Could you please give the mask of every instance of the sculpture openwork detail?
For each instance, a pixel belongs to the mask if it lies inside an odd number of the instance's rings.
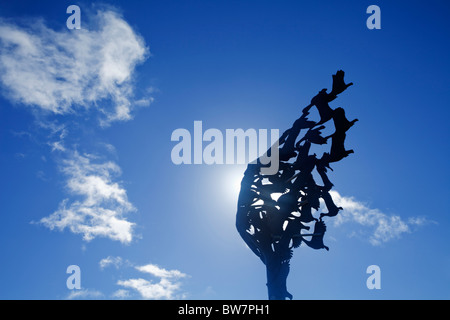
[[[344,144],[347,132],[358,119],[348,121],[343,108],[332,109],[328,104],[354,83],[344,83],[344,72],[340,69],[332,78],[332,89],[328,94],[326,89],[322,89],[303,110],[301,116],[293,123],[292,127],[284,132],[275,146],[279,152],[279,171],[273,175],[263,175],[260,169],[265,166],[259,160],[248,165],[241,182],[236,219],[237,230],[247,245],[261,260],[266,265],[268,294],[269,299],[283,300],[294,298],[287,290],[287,279],[294,248],[298,248],[302,243],[314,249],[329,249],[323,241],[326,230],[324,217],[335,217],[342,208],[336,206],[329,192],[333,186],[327,175],[327,169],[331,169],[330,164],[342,160],[354,151],[345,149]],[[311,145],[327,145],[331,139],[330,148],[319,157],[315,154],[310,154]],[[317,122],[307,119],[311,109],[316,106],[320,118]],[[324,137],[321,132],[326,126],[334,124],[334,133]],[[314,169],[322,179],[321,184],[317,184],[313,176]],[[321,211],[320,198],[325,205],[327,212]],[[302,232],[302,230],[309,230],[313,223],[314,227],[313,232]],[[306,131],[301,138],[300,134],[301,130]],[[282,195],[277,198],[275,194]]]

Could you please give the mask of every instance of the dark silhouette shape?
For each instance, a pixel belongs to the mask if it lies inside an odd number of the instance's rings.
[[[344,144],[347,131],[359,120],[348,121],[343,108],[332,109],[328,104],[354,83],[344,83],[344,72],[340,69],[333,77],[332,90],[328,94],[326,88],[320,91],[303,110],[302,115],[293,123],[292,127],[285,131],[279,139],[279,171],[272,175],[261,175],[260,170],[263,165],[259,161],[248,165],[241,183],[236,219],[236,226],[240,235],[252,252],[259,257],[266,267],[268,293],[269,299],[293,299],[287,289],[287,279],[294,248],[298,248],[302,243],[314,249],[329,249],[323,242],[327,227],[322,218],[336,216],[342,208],[336,206],[329,192],[333,186],[327,175],[331,163],[339,161],[351,154],[354,150],[346,150]],[[315,154],[310,154],[311,145],[326,145],[331,137],[331,148],[319,157]],[[332,118],[335,132],[327,137],[322,137],[321,132]],[[316,122],[308,119],[309,111],[314,105],[318,109],[320,119]],[[322,184],[317,184],[313,175],[314,169],[319,174]],[[320,198],[324,202],[328,212],[320,212]],[[302,233],[302,230],[309,230],[314,222],[314,233]],[[305,134],[300,137],[301,130],[306,130]],[[277,199],[273,194],[281,194]]]
[[[323,216],[328,216],[332,217],[337,215],[339,211],[343,209],[342,207],[337,207],[334,203],[331,196],[328,192],[323,192],[322,195],[323,200],[324,198],[325,204],[329,212],[327,213],[322,213],[320,214],[320,218],[325,217]]]
[[[345,75],[344,71],[340,70],[338,70],[336,74],[332,76],[333,81],[332,86],[332,90],[330,94],[331,97],[335,97],[332,99],[335,99],[337,95],[341,93],[346,90],[349,86],[353,85],[352,81],[348,84],[345,84],[344,79],[344,75]]]
[[[331,99],[330,95],[326,93],[327,89],[323,89],[311,100],[311,104],[303,110],[304,114],[308,113],[309,109],[313,106],[316,106],[318,110],[319,114],[321,118],[317,125],[324,123],[331,119],[333,115],[333,109],[329,106],[329,102],[335,98]]]
[[[322,125],[323,126],[318,127],[314,129],[309,129],[307,133],[305,135],[299,142],[299,143],[305,140],[315,144],[320,144],[318,145],[326,144],[327,142],[328,137],[322,137],[321,134],[320,130],[324,129],[326,127]]]
[[[280,148],[279,156],[281,161],[286,161],[298,155],[296,153],[294,150],[295,148],[295,142],[299,134],[302,129],[307,129],[312,128],[315,124],[315,122],[306,119],[307,113],[304,113],[301,117],[296,120],[291,128],[286,131],[283,135],[283,139],[280,139],[279,144],[284,144],[282,148]]]
[[[349,154],[353,153],[353,150],[345,150],[344,143],[346,137],[346,133],[354,124],[358,119],[349,122],[345,116],[345,111],[341,108],[336,108],[333,113],[333,118],[335,126],[335,133],[331,135],[332,143],[330,153],[330,162],[335,162],[339,161],[343,158],[348,156]]]
[[[328,252],[329,248],[323,244],[323,239],[326,229],[325,223],[321,220],[315,223],[314,232],[312,236],[312,239],[309,241],[303,239],[303,242],[313,249],[320,249],[325,248]]]

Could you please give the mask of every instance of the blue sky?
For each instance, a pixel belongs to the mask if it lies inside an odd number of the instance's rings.
[[[181,127],[193,132],[194,121],[202,120],[204,129],[288,129],[320,88],[331,88],[331,75],[341,68],[354,84],[331,105],[344,107],[349,119],[360,119],[347,135],[346,145],[356,152],[333,167],[329,176],[334,185],[335,196],[345,207],[338,217],[329,220],[325,242],[331,251],[315,250],[303,246],[295,250],[287,285],[295,299],[450,299],[449,204],[449,108],[450,90],[447,83],[450,27],[447,20],[449,5],[441,1],[323,1],[319,4],[297,1],[105,1],[101,3],[54,1],[1,1],[0,6],[0,244],[0,299],[183,299],[267,299],[264,264],[245,246],[234,226],[239,185],[245,165],[176,165],[171,162],[172,132]],[[81,8],[81,30],[66,29],[67,7],[74,3]],[[366,8],[373,3],[381,8],[381,30],[368,30]],[[66,285],[68,265],[79,265],[81,272],[81,290],[69,290]],[[381,290],[368,290],[366,267],[377,264],[381,270]]]

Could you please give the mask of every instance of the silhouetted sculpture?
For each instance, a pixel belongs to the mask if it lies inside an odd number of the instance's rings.
[[[321,220],[320,221],[316,221],[314,229],[314,232],[310,241],[303,239],[303,242],[313,249],[320,249],[325,248],[328,252],[329,248],[323,244],[323,239],[326,229],[325,223]]]
[[[237,230],[247,245],[261,260],[266,266],[268,294],[269,299],[293,299],[292,295],[287,290],[287,277],[289,273],[293,249],[299,247],[302,242],[314,249],[329,249],[323,242],[326,226],[322,218],[336,216],[342,208],[336,206],[329,192],[333,186],[327,175],[331,163],[339,161],[351,154],[354,150],[346,150],[344,144],[347,132],[357,120],[348,121],[343,108],[332,109],[328,104],[354,83],[344,83],[344,72],[340,70],[333,76],[332,91],[328,94],[326,89],[322,89],[303,110],[301,116],[293,123],[292,127],[284,132],[279,140],[279,171],[273,175],[262,175],[260,170],[263,165],[258,161],[248,165],[241,183],[236,220]],[[312,144],[325,145],[331,137],[331,149],[318,158],[316,154],[309,154]],[[325,123],[332,119],[334,124],[334,133],[326,137],[322,137],[321,130],[325,129]],[[307,118],[309,111],[314,105],[317,109],[320,117],[318,123]],[[315,169],[319,175],[323,185],[318,185],[312,176]],[[318,213],[320,209],[320,198],[324,202],[328,212]],[[302,233],[302,229],[309,230],[314,222],[313,233]],[[307,130],[305,134],[299,139],[301,130]],[[276,193],[281,194],[277,199],[271,195]]]

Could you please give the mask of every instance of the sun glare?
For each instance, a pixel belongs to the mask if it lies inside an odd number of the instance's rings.
[[[237,204],[237,202],[239,195],[241,184],[242,179],[244,175],[245,167],[240,165],[234,165],[232,166],[227,166],[225,171],[224,186],[226,190],[223,190],[229,200]]]
[[[244,171],[240,169],[234,168],[236,169],[231,170],[227,178],[228,178],[228,186],[229,184],[230,193],[237,198],[239,194],[241,186],[241,182],[244,175],[243,176]]]

